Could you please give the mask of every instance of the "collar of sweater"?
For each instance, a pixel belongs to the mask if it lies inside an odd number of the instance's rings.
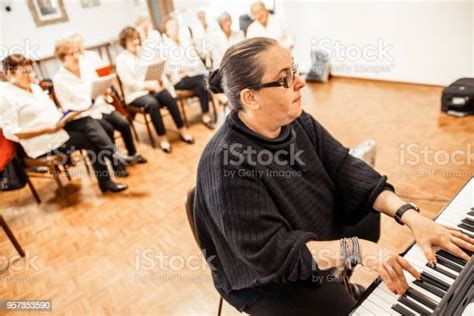
[[[226,123],[234,130],[244,136],[249,138],[258,144],[264,147],[272,149],[278,149],[287,147],[294,142],[296,138],[296,134],[292,126],[294,124],[292,123],[288,125],[282,126],[281,131],[279,136],[273,139],[268,138],[261,135],[255,132],[246,126],[240,119],[236,111],[231,111],[227,118]]]

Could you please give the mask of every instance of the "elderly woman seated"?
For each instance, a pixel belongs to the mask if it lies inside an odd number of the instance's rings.
[[[202,114],[202,120],[206,127],[213,130],[214,126],[209,110],[209,93],[205,79],[205,75],[207,74],[207,70],[203,62],[200,58],[198,51],[191,41],[183,38],[180,34],[180,30],[178,22],[175,18],[168,17],[163,21],[166,37],[163,42],[163,57],[167,60],[166,71],[170,76],[176,90],[191,90],[199,98]]]
[[[77,124],[70,123],[83,113],[79,111],[64,117],[50,98],[38,85],[34,84],[31,75],[33,71],[31,60],[20,54],[14,54],[6,57],[3,61],[3,67],[10,82],[1,84],[0,114],[3,125],[3,131],[6,138],[20,143],[28,156],[32,158],[38,158],[49,154],[62,155],[81,149],[87,150],[94,169],[100,188],[102,192],[119,192],[127,189],[127,185],[115,183],[111,179],[105,162],[102,156],[108,154],[113,145],[108,138],[91,137]],[[97,121],[93,121],[97,125],[90,125],[102,129]]]
[[[56,55],[61,61],[63,65],[58,71],[53,78],[56,97],[62,108],[65,112],[88,109],[78,116],[78,120],[72,123],[81,125],[89,120],[94,119],[98,120],[111,142],[115,143],[114,130],[119,131],[123,139],[129,156],[121,157],[123,162],[128,164],[137,162],[142,163],[147,161],[137,151],[134,142],[130,126],[127,120],[111,105],[105,102],[103,95],[93,100],[91,98],[92,82],[98,78],[95,65],[83,56],[84,50],[82,42],[77,40],[77,34],[72,37],[61,40],[56,43],[55,50]],[[119,176],[125,173],[120,163],[113,166]],[[91,131],[96,138],[98,131]],[[103,134],[101,129],[99,134]]]
[[[144,108],[146,112],[150,114],[154,127],[160,139],[160,148],[167,153],[171,153],[171,146],[168,140],[160,111],[161,106],[166,107],[170,113],[174,122],[178,129],[181,139],[188,144],[193,144],[194,140],[185,127],[175,99],[171,94],[173,88],[169,83],[166,77],[163,75],[160,81],[152,80],[145,80],[146,71],[143,71],[151,64],[159,59],[156,50],[149,51],[142,50],[142,45],[138,31],[131,27],[127,27],[121,31],[119,38],[120,44],[125,50],[117,56],[116,61],[117,72],[122,82],[126,101],[130,106]],[[155,47],[153,46],[147,46],[147,49]]]

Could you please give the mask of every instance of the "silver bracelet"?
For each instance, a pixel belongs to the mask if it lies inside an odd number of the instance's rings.
[[[359,242],[357,237],[353,237],[349,238],[342,238],[340,248],[341,246],[341,253],[344,263],[345,268],[348,270],[353,270],[357,264],[361,264],[360,247]]]

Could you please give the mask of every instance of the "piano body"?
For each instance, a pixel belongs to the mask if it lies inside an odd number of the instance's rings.
[[[429,267],[422,251],[417,245],[413,244],[402,256],[414,266],[421,274],[421,280],[417,280],[405,270],[405,276],[409,285],[407,292],[401,297],[392,293],[379,278],[367,289],[362,298],[350,313],[352,315],[441,315],[467,315],[467,305],[471,304],[468,309],[471,310],[474,303],[474,257],[472,252],[468,252],[471,259],[467,262],[441,250],[436,252],[437,264],[435,268]],[[474,239],[474,177],[472,177],[439,214],[435,222],[457,228]]]

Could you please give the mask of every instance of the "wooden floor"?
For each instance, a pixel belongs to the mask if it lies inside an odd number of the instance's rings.
[[[187,188],[195,181],[195,174],[199,156],[212,133],[198,123],[190,128],[197,141],[193,147],[180,142],[173,132],[173,152],[170,156],[149,147],[144,127],[140,126],[141,142],[138,147],[142,154],[149,159],[149,164],[133,166],[129,169],[131,176],[124,180],[131,188],[123,194],[101,196],[94,180],[86,176],[82,165],[75,168],[77,175],[68,186],[71,198],[70,204],[60,202],[54,193],[55,184],[48,180],[33,180],[44,203],[38,207],[27,188],[18,191],[0,194],[1,211],[27,253],[28,259],[15,260],[16,253],[4,234],[0,233],[0,299],[52,299],[53,313],[70,315],[97,314],[212,315],[217,310],[218,297],[205,264],[196,259],[199,254],[188,225],[183,205]],[[382,174],[387,174],[399,193],[418,203],[425,215],[434,217],[474,171],[474,166],[464,154],[464,163],[430,164],[429,160],[412,166],[402,163],[402,147],[412,145],[450,153],[459,150],[467,151],[473,142],[474,128],[474,117],[462,118],[449,117],[439,112],[441,88],[406,84],[369,81],[334,77],[328,84],[308,84],[304,93],[304,108],[313,115],[337,138],[347,146],[352,146],[365,139],[374,139],[377,143],[377,168]],[[392,219],[383,220],[381,244],[402,251],[412,241],[406,227],[398,226]],[[374,276],[362,271],[355,276],[359,283],[369,284]],[[239,314],[225,303],[223,315]],[[413,156],[406,156],[405,160],[413,161]],[[194,106],[194,114],[198,113],[198,106]],[[186,259],[190,264],[184,265]]]

